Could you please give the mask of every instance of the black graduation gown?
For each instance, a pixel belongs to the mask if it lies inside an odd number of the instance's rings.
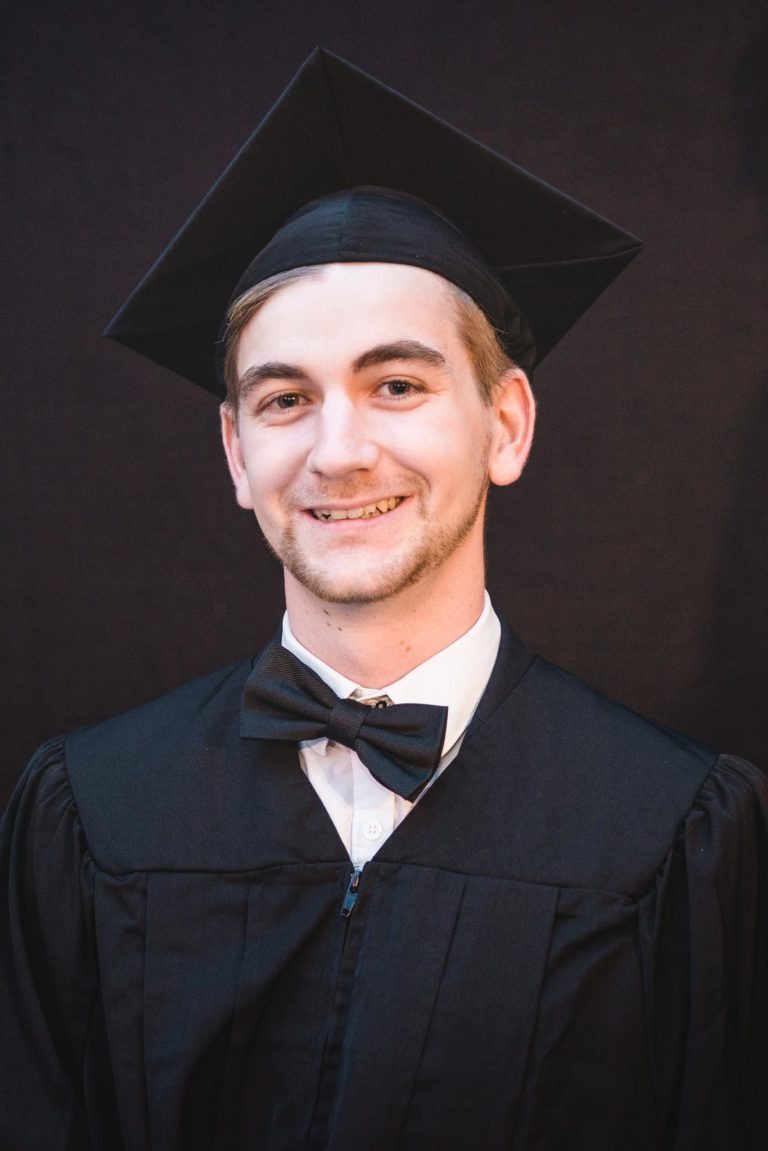
[[[459,756],[365,868],[352,915],[340,915],[352,868],[332,823],[298,764],[295,747],[240,738],[237,723],[250,662],[193,683],[161,700],[43,747],[19,786],[3,827],[3,1061],[6,1065],[0,1136],[1,1151],[219,1151],[511,1151],[764,1149],[768,1143],[766,782],[758,770],[650,724],[523,649],[506,632],[496,669]]]

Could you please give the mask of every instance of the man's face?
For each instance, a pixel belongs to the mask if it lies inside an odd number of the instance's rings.
[[[242,330],[236,364],[243,391],[236,428],[224,410],[224,437],[239,504],[254,511],[266,539],[286,569],[286,577],[318,599],[338,603],[371,603],[398,595],[403,589],[467,570],[467,559],[482,562],[482,517],[489,478],[489,462],[500,434],[496,407],[484,403],[457,328],[453,302],[445,282],[432,273],[408,266],[370,263],[326,265],[309,278],[284,286],[262,306]]]

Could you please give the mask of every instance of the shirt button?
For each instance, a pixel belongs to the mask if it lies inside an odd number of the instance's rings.
[[[363,834],[366,840],[371,841],[377,840],[382,835],[382,826],[378,821],[370,820],[363,824]]]

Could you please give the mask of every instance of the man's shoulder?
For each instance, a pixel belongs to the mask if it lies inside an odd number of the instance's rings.
[[[152,746],[174,740],[184,740],[192,732],[199,737],[202,728],[209,728],[211,736],[238,716],[244,685],[253,665],[253,659],[249,658],[193,679],[164,694],[100,722],[74,730],[65,738],[69,759],[73,755],[109,754],[119,756],[127,752],[131,754],[148,744]]]
[[[515,875],[539,883],[559,883],[632,893],[644,891],[677,839],[693,806],[701,799],[719,759],[716,749],[636,712],[567,671],[536,655],[509,692],[496,698],[494,710],[472,732],[466,746],[494,798],[482,816],[490,827],[485,838],[498,844],[498,852]],[[524,821],[514,821],[524,811]]]
[[[540,758],[550,755],[561,762],[564,754],[572,764],[583,760],[592,776],[601,763],[606,769],[629,768],[633,764],[658,764],[660,770],[666,770],[671,761],[689,766],[695,776],[708,770],[718,755],[713,749],[695,738],[640,713],[592,686],[582,678],[541,656],[529,652],[507,628],[498,663],[478,713],[484,720],[498,709],[497,721],[524,736]]]
[[[532,656],[520,677],[514,680],[521,659],[514,655],[506,662],[515,672],[505,686],[503,674],[489,684],[484,721],[478,725],[473,739],[484,745],[487,757],[498,755],[500,787],[511,778],[506,766],[512,758],[516,766],[513,785],[516,791],[529,789],[531,806],[536,795],[549,797],[549,801],[536,800],[542,810],[550,806],[571,811],[575,827],[599,816],[616,825],[639,821],[639,813],[646,813],[648,830],[677,813],[677,819],[689,808],[718,759],[718,752],[704,742],[642,715],[541,656]]]
[[[548,732],[553,740],[566,741],[573,748],[588,748],[597,756],[610,757],[619,752],[625,757],[633,758],[637,754],[647,761],[648,751],[653,750],[663,762],[671,758],[705,767],[710,766],[718,754],[709,745],[682,731],[636,711],[611,695],[597,689],[575,674],[538,656],[532,666],[527,688],[540,700],[546,699]]]
[[[222,764],[231,765],[238,757],[240,707],[245,683],[254,661],[247,659],[186,683],[171,692],[104,721],[69,733],[64,742],[64,757],[69,780],[86,836],[96,860],[119,869],[128,867],[131,860],[144,858],[144,841],[153,843],[162,842],[171,814],[194,803],[202,820],[212,794],[220,784]]]

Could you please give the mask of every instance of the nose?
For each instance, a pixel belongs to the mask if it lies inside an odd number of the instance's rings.
[[[307,466],[313,473],[330,478],[339,478],[360,470],[371,470],[379,459],[379,448],[373,436],[366,413],[348,397],[326,398],[319,408],[313,426],[314,437],[307,459]]]

